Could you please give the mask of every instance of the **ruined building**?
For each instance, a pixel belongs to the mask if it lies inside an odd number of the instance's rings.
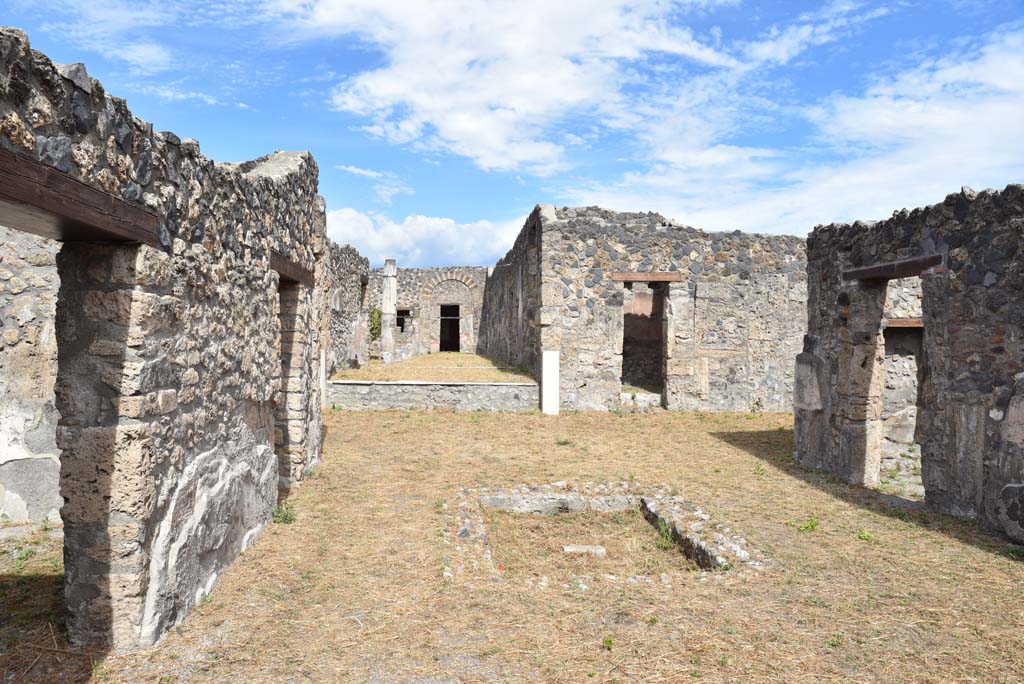
[[[875,223],[834,224],[815,228],[808,240],[808,283],[807,332],[802,353],[797,356],[795,404],[796,458],[803,464],[826,470],[851,483],[875,484],[895,450],[915,456],[906,446],[909,441],[918,448],[926,503],[932,509],[965,517],[978,517],[987,526],[1024,542],[1024,238],[1024,186],[1013,185],[1000,192],[960,192],[929,208],[898,212],[890,219]]]
[[[440,352],[476,352],[484,290],[488,269],[482,267],[398,268],[394,260],[387,260],[383,268],[374,270],[369,276],[368,295],[363,305],[362,322],[368,326],[371,309],[377,306],[381,312],[380,338],[372,351],[386,363],[404,360],[425,354]]]
[[[153,130],[77,65],[59,65],[31,49],[23,32],[0,28],[0,225],[37,236],[5,240],[0,266],[3,360],[0,364],[0,414],[3,418],[0,488],[4,508],[23,518],[51,516],[59,502],[64,528],[67,629],[74,642],[99,642],[123,648],[152,643],[187,614],[230,562],[258,536],[279,496],[319,462],[321,435],[322,332],[326,329],[325,206],[317,194],[317,165],[307,152],[280,152],[243,164],[216,164],[200,154],[198,142]],[[54,491],[59,463],[59,497]]]
[[[667,409],[756,410],[789,410],[793,384],[792,354],[800,349],[806,298],[806,267],[804,241],[796,237],[725,233],[708,233],[671,222],[657,214],[617,213],[597,208],[560,209],[542,205],[531,214],[511,250],[494,268],[485,289],[478,347],[481,353],[530,370],[541,384],[543,410],[554,414],[558,409],[609,410],[619,406],[624,385],[628,392],[653,392]]]

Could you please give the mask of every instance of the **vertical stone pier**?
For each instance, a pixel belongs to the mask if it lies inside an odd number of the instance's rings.
[[[394,329],[396,325],[397,303],[397,268],[395,259],[388,259],[385,263],[383,274],[381,318],[381,355],[383,363],[389,363],[395,360],[394,355],[395,348]]]

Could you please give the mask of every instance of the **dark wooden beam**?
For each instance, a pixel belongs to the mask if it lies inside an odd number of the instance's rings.
[[[682,274],[679,272],[611,272],[610,277],[613,281],[622,282],[678,282],[682,281]]]
[[[941,254],[934,254],[889,262],[861,268],[850,269],[843,272],[842,276],[844,280],[889,280],[922,275],[928,270],[942,264],[943,258]]]
[[[277,252],[271,252],[271,269],[278,273],[280,277],[283,281],[303,284],[308,287],[315,287],[315,282],[314,273],[310,270],[303,267],[291,261],[283,255]]]
[[[885,318],[882,322],[882,328],[923,328],[924,324],[922,318]]]
[[[100,241],[141,242],[160,249],[157,216],[85,184],[50,166],[0,147],[0,225],[60,241]]]

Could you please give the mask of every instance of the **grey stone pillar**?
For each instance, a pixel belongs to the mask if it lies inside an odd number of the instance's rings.
[[[395,259],[388,259],[385,263],[383,274],[381,310],[381,354],[383,363],[389,363],[395,360],[394,355],[395,342],[394,337],[394,329],[396,325],[397,301],[397,268]]]

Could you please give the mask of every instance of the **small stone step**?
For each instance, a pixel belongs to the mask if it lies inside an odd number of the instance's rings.
[[[589,554],[599,558],[604,558],[606,555],[606,551],[605,547],[598,545],[565,545],[563,548],[563,552],[567,554]]]

